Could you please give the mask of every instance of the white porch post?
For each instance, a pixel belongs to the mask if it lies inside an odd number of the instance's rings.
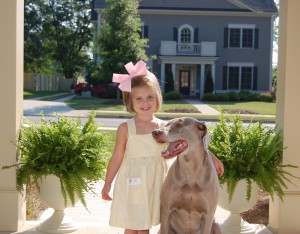
[[[300,83],[299,74],[299,58],[300,50],[299,43],[300,39],[299,24],[299,18],[300,0],[290,0],[288,1],[280,1],[279,49],[278,72],[277,105],[276,122],[283,131],[284,137],[284,147],[288,147],[283,152],[283,164],[292,164],[300,166],[299,146],[300,132],[300,124],[299,126],[300,112],[299,103],[296,97],[299,92]],[[277,198],[274,203],[270,202],[270,211],[269,226],[279,234],[295,233],[299,233],[300,227],[299,217],[300,197],[300,180],[292,179],[292,181],[295,185],[288,184],[288,188],[284,190],[284,203]],[[290,169],[289,172],[296,176],[300,177],[300,169]]]
[[[216,65],[214,64],[213,63],[211,68],[212,76],[212,77],[214,85],[214,91],[216,89],[215,84],[215,75]]]
[[[163,93],[165,90],[165,63],[162,62],[161,65],[161,89]]]
[[[0,162],[1,167],[4,165],[9,165],[15,162],[16,158],[16,151],[15,147],[10,140],[15,140],[17,136],[18,130],[22,120],[23,104],[23,57],[24,11],[24,0],[0,0],[0,28],[1,32],[0,43],[0,64],[2,77],[5,77],[5,88],[1,88],[0,98],[7,108],[3,109],[0,119],[1,126],[0,135],[0,147],[1,151]],[[24,224],[25,218],[25,204],[23,199],[16,189],[16,169],[10,169],[4,170],[0,169],[0,231],[17,231]]]
[[[178,87],[176,87],[176,64],[173,64],[172,62],[172,71],[173,77],[174,87],[176,91]]]
[[[176,78],[176,64],[172,64],[172,71],[174,84],[175,84]]]
[[[204,95],[204,90],[205,74],[205,64],[201,64],[201,70],[200,85],[200,99],[202,99]]]

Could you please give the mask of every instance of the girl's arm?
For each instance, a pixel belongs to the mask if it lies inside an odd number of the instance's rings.
[[[217,171],[218,175],[222,176],[224,173],[224,166],[222,162],[211,152],[209,150],[209,154],[211,157]]]
[[[111,184],[113,181],[122,163],[124,156],[128,134],[128,132],[127,123],[122,123],[118,128],[116,136],[116,141],[113,154],[109,162],[107,169],[104,186],[102,190],[102,199],[107,200],[112,200],[112,199],[109,194],[109,193],[111,189]]]

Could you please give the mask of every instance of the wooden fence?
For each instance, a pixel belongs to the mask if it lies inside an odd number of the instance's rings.
[[[71,84],[72,84],[74,80],[72,79],[65,79],[64,77],[57,75],[45,75],[29,73],[24,73],[24,89],[30,90],[41,91],[65,91],[69,92],[70,90]]]

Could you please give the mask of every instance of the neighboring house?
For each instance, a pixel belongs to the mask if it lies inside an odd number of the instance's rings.
[[[272,57],[273,23],[274,19],[277,14],[277,8],[273,0],[140,0],[139,5],[139,11],[142,23],[142,36],[149,39],[149,47],[146,51],[149,58],[156,56],[155,60],[150,59],[147,63],[152,72],[161,80],[161,87],[164,92],[166,71],[172,71],[176,90],[184,95],[204,97],[204,84],[207,72],[210,68],[215,86],[215,92],[220,93],[235,91],[267,92],[271,91],[272,83]],[[94,6],[93,18],[97,24],[99,31],[101,24],[101,11],[105,6],[105,0],[93,0]]]

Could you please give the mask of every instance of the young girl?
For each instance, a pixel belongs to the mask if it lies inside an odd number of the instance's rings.
[[[134,67],[131,62],[125,66],[130,75],[114,74],[114,81],[121,83],[119,87],[123,92],[123,100],[127,111],[134,114],[133,118],[122,124],[117,128],[116,142],[113,154],[108,165],[104,186],[102,190],[102,198],[105,200],[112,200],[109,194],[113,180],[118,172],[115,184],[113,195],[113,201],[111,206],[110,225],[118,227],[125,228],[125,234],[149,234],[149,230],[152,225],[159,225],[160,216],[160,191],[166,171],[166,165],[165,161],[161,156],[161,152],[167,148],[165,144],[157,143],[154,139],[151,134],[154,129],[164,127],[165,122],[155,117],[154,113],[160,110],[162,102],[162,96],[159,84],[156,77],[150,72],[146,70],[146,64],[140,61]],[[224,169],[222,163],[211,153],[214,163],[219,174],[223,174]]]

